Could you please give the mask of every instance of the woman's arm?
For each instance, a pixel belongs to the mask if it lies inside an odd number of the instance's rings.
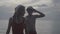
[[[12,18],[9,19],[8,28],[6,34],[9,34],[12,23]]]

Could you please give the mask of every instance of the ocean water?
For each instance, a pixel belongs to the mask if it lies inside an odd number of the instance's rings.
[[[52,34],[52,24],[53,26],[52,21],[40,20],[36,20],[36,28],[37,34]],[[7,29],[8,24],[8,20],[0,20],[0,34],[5,34]],[[12,31],[9,33],[12,34]]]

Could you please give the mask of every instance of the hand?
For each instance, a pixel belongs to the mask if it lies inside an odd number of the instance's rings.
[[[38,12],[38,13],[40,12],[34,9],[33,10],[34,12]]]

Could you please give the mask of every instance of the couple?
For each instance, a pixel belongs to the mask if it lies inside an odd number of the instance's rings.
[[[25,13],[25,7],[21,5],[20,5],[15,8],[15,12],[13,16],[13,18],[12,16],[9,20],[8,28],[6,34],[9,34],[11,26],[12,28],[12,34],[24,34],[23,30],[25,29],[25,34],[38,34],[36,33],[35,24],[36,18],[44,17],[45,15],[42,13],[38,11],[31,7],[31,6],[26,9],[28,13],[28,16],[24,17],[23,17]],[[36,12],[40,14],[41,15],[32,15],[33,12]]]

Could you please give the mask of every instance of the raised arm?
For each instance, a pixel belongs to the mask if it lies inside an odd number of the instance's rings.
[[[9,21],[7,30],[6,34],[9,34],[11,28],[12,22],[12,18],[10,18]]]
[[[46,15],[44,14],[43,13],[38,11],[34,9],[34,13],[35,12],[39,13],[39,15],[33,15],[37,18],[44,17]]]

